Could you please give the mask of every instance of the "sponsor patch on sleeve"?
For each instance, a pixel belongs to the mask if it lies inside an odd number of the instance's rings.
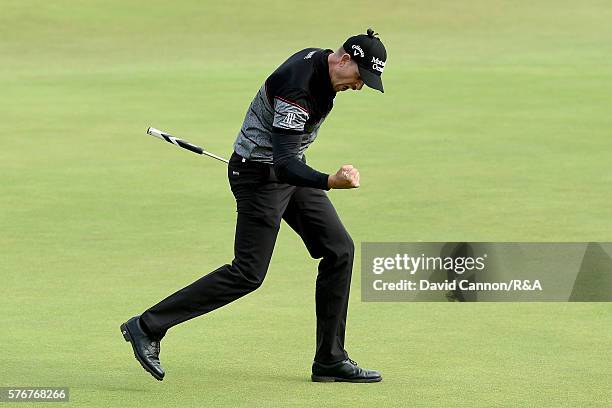
[[[273,126],[278,128],[291,130],[304,131],[305,125],[309,117],[307,110],[296,103],[290,101],[279,97],[274,97],[274,115]]]

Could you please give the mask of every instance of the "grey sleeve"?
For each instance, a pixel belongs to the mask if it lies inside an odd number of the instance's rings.
[[[299,102],[290,100],[279,96],[274,97],[274,110],[273,127],[275,128],[293,131],[303,132],[310,115],[309,114],[308,109],[299,104]]]

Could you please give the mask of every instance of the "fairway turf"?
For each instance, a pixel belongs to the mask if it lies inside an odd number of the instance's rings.
[[[228,158],[248,105],[266,76],[294,51],[311,46],[334,48],[371,25],[385,43],[389,57],[383,77],[385,94],[369,89],[339,93],[333,110],[307,154],[309,164],[328,173],[349,162],[361,170],[361,189],[328,193],[355,242],[376,241],[612,241],[612,115],[612,7],[607,1],[468,1],[288,2],[34,1],[0,0],[0,249],[0,312],[0,386],[68,386],[73,407],[300,406],[572,406],[610,406],[612,402],[612,306],[608,303],[360,303],[360,269],[354,271],[346,343],[350,356],[364,367],[381,370],[384,380],[378,384],[311,384],[310,367],[315,345],[314,285],[317,266],[290,227],[282,226],[267,279],[259,290],[221,309],[171,329],[161,345],[161,360],[167,375],[161,384],[143,371],[117,329],[122,322],[232,258],[235,207],[222,162],[199,157],[144,134],[152,125]]]

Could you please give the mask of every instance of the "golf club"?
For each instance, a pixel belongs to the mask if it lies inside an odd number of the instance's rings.
[[[168,133],[164,132],[150,126],[147,130],[147,134],[151,135],[183,148],[185,149],[201,155],[205,155],[226,163],[228,163],[228,160],[209,152],[205,151],[203,148],[180,139],[173,136]]]

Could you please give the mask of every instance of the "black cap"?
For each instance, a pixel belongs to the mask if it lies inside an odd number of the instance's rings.
[[[378,90],[384,92],[381,76],[386,62],[387,56],[386,50],[380,39],[375,36],[379,33],[374,33],[374,29],[368,28],[367,34],[362,34],[350,37],[343,45],[344,50],[351,55],[351,57],[358,65],[359,71],[364,83],[370,87]]]

